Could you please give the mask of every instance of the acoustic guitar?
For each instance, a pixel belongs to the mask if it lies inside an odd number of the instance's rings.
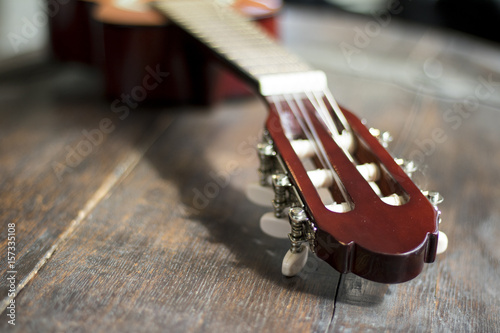
[[[260,160],[260,185],[263,193],[272,193],[273,214],[260,222],[263,230],[271,234],[288,233],[291,245],[283,261],[282,273],[287,276],[297,275],[305,264],[309,250],[341,273],[352,273],[373,281],[385,283],[400,283],[416,277],[427,263],[434,262],[438,248],[438,237],[445,241],[445,235],[439,232],[440,212],[437,206],[443,199],[437,192],[422,191],[411,181],[412,163],[395,158],[386,151],[387,135],[376,130],[366,128],[354,114],[339,106],[328,89],[326,76],[280,46],[262,29],[232,7],[217,1],[199,0],[160,0],[151,5],[177,28],[176,37],[189,40],[188,44],[172,43],[181,49],[170,49],[168,57],[180,50],[186,55],[194,50],[211,53],[247,83],[260,96],[269,108],[263,140],[257,147]],[[149,50],[165,49],[164,45],[148,45]],[[249,197],[257,201],[262,197],[254,191]],[[284,229],[283,216],[289,217]]]
[[[135,97],[141,102],[156,102],[175,104],[189,103],[202,104],[209,104],[224,98],[250,94],[246,84],[237,78],[213,58],[212,54],[199,47],[195,41],[184,34],[162,14],[150,6],[151,0],[68,0],[50,11],[55,14],[50,16],[50,35],[53,56],[58,60],[85,63],[101,69],[104,80],[104,93],[110,99],[122,99],[122,94],[131,94],[134,90],[144,86],[144,79],[150,71],[169,72],[168,78],[157,84],[154,89],[147,89],[147,93]],[[247,20],[253,20],[266,30],[272,36],[277,37],[276,17],[282,4],[282,0],[232,0],[227,2]],[[50,7],[55,1],[48,1]]]

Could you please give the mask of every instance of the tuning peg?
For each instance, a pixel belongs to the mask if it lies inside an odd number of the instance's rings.
[[[394,158],[395,162],[400,166],[407,175],[411,178],[413,173],[417,171],[417,166],[414,161],[410,160],[406,160],[401,158]]]
[[[291,247],[287,252],[282,262],[282,274],[289,277],[297,275],[306,264],[308,256],[308,248],[305,242],[307,236],[305,232],[303,223],[307,221],[307,217],[302,209],[296,207],[289,210],[288,218],[277,218],[273,212],[265,213],[260,220],[260,227],[263,232],[273,237],[280,238],[289,238],[291,242]]]
[[[444,199],[442,195],[438,192],[432,191],[422,191],[423,195],[427,197],[430,202],[435,208],[437,210],[438,216],[438,224],[440,224],[442,220],[440,211],[437,207],[438,205],[444,201]],[[448,239],[447,235],[443,232],[439,230],[438,241],[438,242],[436,254],[441,254],[445,252],[447,248],[448,244]]]
[[[448,238],[447,236],[444,232],[440,231],[439,230],[438,241],[438,242],[436,254],[441,254],[445,252],[447,248],[448,244]]]
[[[297,155],[300,159],[304,159],[313,157],[316,154],[317,148],[314,143],[308,140],[301,139],[297,140],[292,140],[291,143],[292,147]],[[343,131],[341,135],[334,136],[335,143],[352,154],[356,147],[354,138],[352,134],[346,131]]]
[[[290,142],[292,147],[297,155],[300,159],[304,159],[313,157],[315,154],[315,148],[313,144],[308,140],[305,140],[301,139],[299,140],[293,140]]]
[[[356,147],[354,138],[353,134],[348,131],[344,130],[340,135],[336,136],[334,136],[334,138],[337,144],[338,145],[349,152],[349,153],[353,153]]]
[[[268,212],[261,217],[260,222],[260,227],[263,232],[270,236],[277,238],[288,238],[288,234],[289,234],[291,230],[289,221],[287,217],[283,217],[279,218],[275,216],[274,212]]]
[[[364,163],[366,164],[357,165],[356,167],[358,171],[363,177],[363,178],[369,182],[373,182],[379,180],[380,176],[380,170],[377,164],[375,163]]]
[[[405,203],[405,201],[403,197],[398,195],[394,193],[394,194],[384,197],[381,198],[382,201],[389,205],[395,206],[399,206]]]
[[[308,249],[305,244],[309,236],[305,226],[309,221],[305,210],[300,207],[292,207],[289,211],[289,220],[291,227],[291,232],[289,235],[291,246],[284,258],[282,264],[282,274],[289,277],[298,274],[305,265],[308,257]]]
[[[260,176],[260,184],[264,186],[268,185],[268,178],[272,171],[274,164],[274,160],[277,154],[272,143],[267,142],[257,143],[257,150],[260,162],[259,172]]]
[[[347,212],[351,210],[351,206],[348,203],[344,202],[342,203],[336,203],[330,204],[325,206],[328,210],[339,213],[342,213]]]
[[[312,184],[317,188],[321,188],[330,187],[334,182],[334,175],[332,171],[327,169],[314,169],[316,170],[307,171],[308,176],[311,180]],[[380,177],[380,171],[378,165],[375,163],[364,163],[366,164],[357,165],[356,167],[358,171],[366,181],[371,182],[377,181]]]
[[[443,196],[438,192],[432,191],[424,191],[423,189],[422,193],[425,197],[426,196],[433,206],[436,206],[443,202],[444,200]]]
[[[251,183],[246,186],[245,193],[248,200],[257,205],[267,207],[272,207],[272,201],[275,195],[273,189],[268,186],[263,186],[258,183]]]
[[[274,207],[275,215],[277,217],[282,217],[284,209],[290,204],[287,195],[288,189],[292,187],[292,185],[287,175],[283,174],[276,174],[272,175],[272,179],[274,191],[275,196],[272,202]]]
[[[288,277],[292,277],[298,274],[302,270],[305,265],[307,261],[308,255],[308,250],[306,245],[302,244],[300,248],[300,252],[292,252],[292,250],[288,250],[283,260],[282,265],[282,274]]]
[[[391,141],[392,142],[393,141],[393,137],[392,136],[389,132],[385,131],[386,132],[382,132],[378,129],[372,128],[370,128],[369,131],[372,135],[378,139],[384,148],[387,148]]]

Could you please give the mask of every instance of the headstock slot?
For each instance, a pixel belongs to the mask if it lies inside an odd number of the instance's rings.
[[[373,165],[378,170],[379,178],[370,184],[371,189],[385,202],[391,202],[390,205],[403,205],[410,199],[408,194],[381,160],[377,156],[360,134],[352,130],[349,126],[345,126],[344,119],[340,118],[335,110],[336,104],[331,102],[327,93],[319,98],[316,94],[315,99],[310,98],[312,94],[307,94],[308,99],[311,103],[313,108],[310,112],[314,114],[326,132],[330,134],[326,140],[329,140],[331,136],[335,142],[342,150],[347,158],[351,161],[352,165],[357,167],[359,172],[359,167],[369,164]],[[326,125],[324,120],[325,114],[317,115],[320,109],[326,110],[331,118],[335,128],[332,128]],[[339,193],[335,190],[339,188],[333,185],[330,190],[334,199],[338,202],[340,198]],[[341,136],[345,136],[349,134],[352,141],[346,143]],[[396,196],[397,200],[385,200],[384,199],[392,196]]]
[[[410,198],[409,194],[404,189],[394,176],[391,174],[387,168],[369,147],[365,140],[356,133],[357,149],[353,155],[358,164],[373,163],[377,165],[380,173],[380,178],[375,182],[382,194],[381,197],[385,197],[396,194],[402,199],[402,204],[408,202]]]
[[[291,143],[301,140],[305,140],[310,144],[308,156],[302,158],[302,166],[305,171],[322,170],[328,170],[328,174],[331,178],[326,187],[329,189],[330,196],[325,196],[326,191],[317,191],[317,195],[321,198],[325,206],[330,204],[341,203],[352,207],[353,203],[339,176],[333,167],[330,159],[320,137],[321,130],[318,126],[318,121],[324,124],[324,118],[318,118],[317,104],[315,108],[311,95],[306,96],[302,95],[286,95],[281,98],[273,97],[272,100],[276,110],[280,118],[280,122],[286,136]],[[331,125],[335,126],[329,113]],[[335,135],[339,135],[338,131]],[[341,125],[341,122],[337,122]]]
[[[329,209],[336,209],[335,205],[346,205],[350,208],[342,207],[342,212],[353,209],[355,203],[343,182],[359,184],[353,191],[364,193],[363,200],[368,191],[372,195],[380,196],[381,200],[391,205],[402,205],[408,201],[409,195],[397,181],[384,164],[373,152],[364,139],[352,131],[338,115],[326,94],[320,96],[316,93],[307,93],[302,95],[286,95],[280,98],[274,97],[273,102],[280,117],[281,126],[315,187],[324,205]],[[359,188],[363,182],[363,177],[368,185],[361,190]],[[339,165],[343,165],[343,176],[339,175]],[[376,179],[369,178],[376,173]],[[343,159],[342,163],[337,162]]]
[[[269,99],[270,111],[266,124],[277,151],[282,157],[284,168],[293,186],[304,205],[302,206],[317,228],[313,249],[317,255],[341,272],[351,272],[374,281],[387,282],[403,282],[416,276],[421,270],[424,262],[433,262],[436,251],[438,214],[436,210],[375,137],[366,128],[359,119],[347,111],[341,110],[347,120],[353,139],[351,149],[343,148],[334,140],[328,127],[323,124],[320,117],[313,116],[316,109],[302,94],[313,127],[317,132],[318,141],[326,153],[327,160],[333,164],[335,173],[338,178],[328,190],[337,203],[340,197],[350,204],[350,209],[340,211],[330,210],[325,204],[307,173],[306,166],[299,157],[298,150],[292,147],[295,139],[309,138],[296,130],[293,136],[287,135],[279,116],[291,104],[283,99]],[[356,165],[364,165],[368,163],[375,163],[380,171],[380,177],[376,182],[382,192],[380,196],[373,190]],[[322,167],[329,164],[315,152],[309,156],[312,167]],[[382,196],[394,194],[403,200],[387,201]],[[334,120],[336,113],[329,108]]]

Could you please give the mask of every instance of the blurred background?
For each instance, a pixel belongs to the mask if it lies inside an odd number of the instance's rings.
[[[305,5],[322,6],[331,10],[369,16],[386,11],[393,8],[393,17],[402,20],[406,20],[420,24],[456,30],[495,42],[500,42],[500,31],[497,26],[500,15],[500,0],[476,0],[472,1],[458,0],[285,0],[285,2]],[[0,0],[0,70],[6,67],[10,68],[21,61],[32,58],[44,52],[48,43],[48,37],[47,24],[44,24],[44,12],[39,9],[45,7],[46,0],[22,0],[16,1]]]
[[[289,3],[318,6],[323,6],[332,10],[342,11],[370,16],[378,12],[385,11],[389,8],[394,8],[394,16],[401,20],[407,20],[421,24],[452,29],[496,42],[500,42],[500,30],[498,26],[500,15],[500,0],[476,0],[472,1],[460,0],[284,0]],[[39,10],[45,7],[46,0],[0,0],[0,69],[13,66],[21,60],[35,56],[43,51],[48,42],[47,24],[44,24],[44,13]]]
[[[398,13],[395,16],[402,19],[429,25],[438,26],[457,30],[480,37],[498,42],[500,42],[500,32],[498,28],[498,22],[500,15],[500,0],[476,0],[472,1],[464,0],[372,0],[368,1],[364,0],[286,0],[286,2],[311,4],[328,6],[347,11],[367,15],[371,15],[376,12],[386,10],[389,8],[397,8]]]
[[[22,61],[27,57],[31,57],[36,54],[40,54],[46,47],[48,43],[48,29],[46,13],[40,10],[45,7],[45,0],[22,0],[16,1],[4,0],[0,0],[0,70],[8,68]],[[42,20],[39,27],[25,23],[31,21],[33,17],[37,17],[38,20]]]

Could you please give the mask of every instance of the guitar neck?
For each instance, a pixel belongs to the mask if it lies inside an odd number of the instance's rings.
[[[230,7],[216,2],[204,0],[163,0],[154,3],[155,7],[162,12],[177,25],[204,44],[219,56],[228,62],[249,80],[262,96],[293,94],[308,91],[323,91],[327,88],[325,73],[313,69],[307,64],[284,49],[268,36],[261,28],[254,24]]]

